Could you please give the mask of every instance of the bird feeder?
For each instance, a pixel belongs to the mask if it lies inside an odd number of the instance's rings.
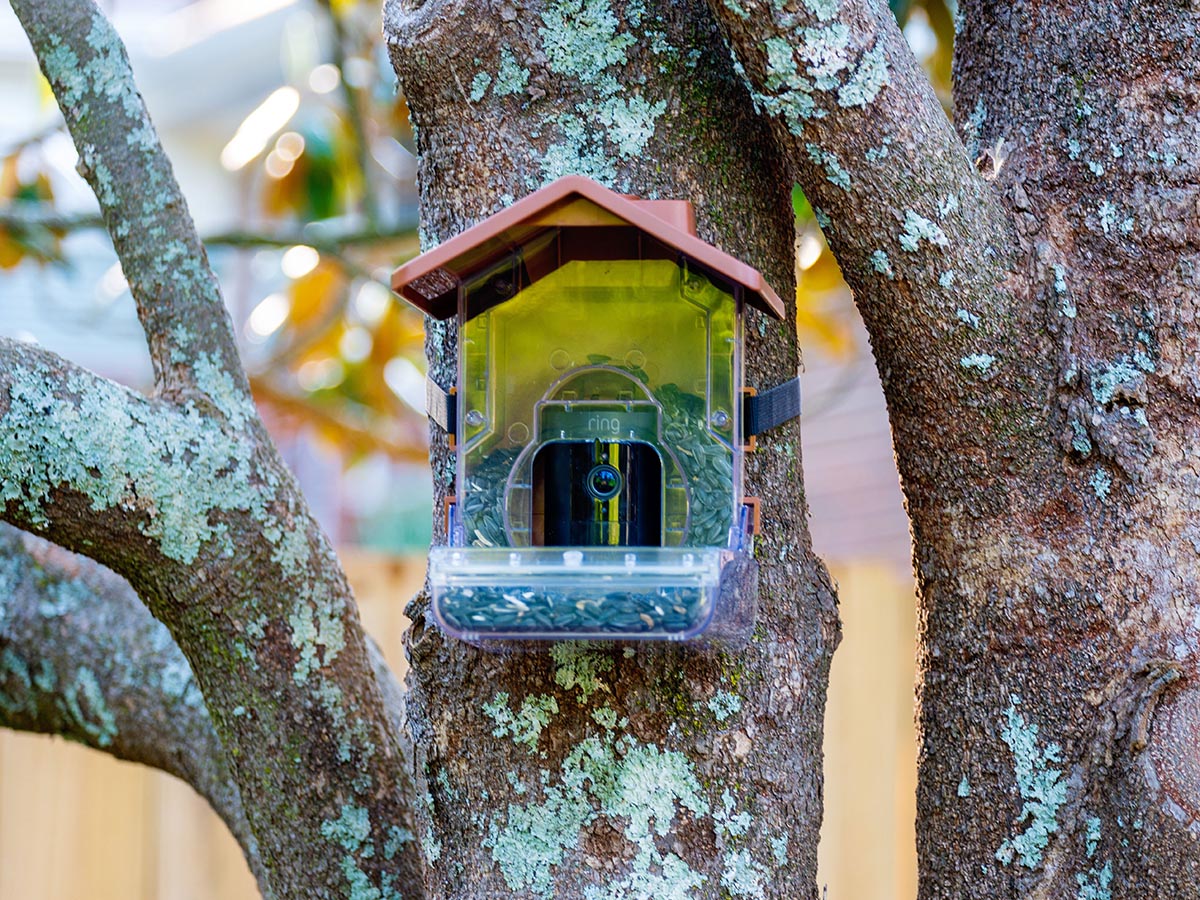
[[[568,175],[395,270],[391,286],[426,315],[458,321],[457,386],[429,385],[430,415],[449,434],[456,457],[456,489],[448,505],[446,545],[432,547],[429,568],[433,615],[445,632],[462,639],[737,639],[752,629],[758,584],[751,543],[758,528],[758,501],[743,494],[743,458],[756,433],[799,414],[798,380],[755,397],[743,381],[743,319],[748,306],[782,319],[785,307],[758,272],[696,237],[690,202],[632,200],[580,176]]]

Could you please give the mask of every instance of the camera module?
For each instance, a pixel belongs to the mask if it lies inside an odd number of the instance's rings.
[[[602,464],[594,467],[588,474],[586,478],[586,486],[589,494],[597,500],[604,501],[610,500],[618,494],[622,487],[622,477],[620,473],[614,466],[607,464]]]

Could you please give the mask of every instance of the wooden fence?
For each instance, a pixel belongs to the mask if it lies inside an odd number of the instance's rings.
[[[259,895],[237,847],[205,803],[186,786],[172,778],[57,739],[0,731],[0,900],[251,900]],[[884,567],[838,567],[845,638],[834,660],[825,749],[826,826],[820,850],[820,878],[828,887],[828,900],[910,900],[916,895],[913,838],[915,755],[912,721],[913,600],[911,584]],[[399,671],[403,605],[423,578],[424,559],[403,561],[353,552],[342,556],[358,596],[364,622]]]

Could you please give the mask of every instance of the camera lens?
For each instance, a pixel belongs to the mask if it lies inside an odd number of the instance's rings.
[[[618,494],[622,486],[622,478],[620,473],[613,465],[601,464],[593,468],[587,475],[586,484],[589,494],[596,499],[603,501],[610,500]]]

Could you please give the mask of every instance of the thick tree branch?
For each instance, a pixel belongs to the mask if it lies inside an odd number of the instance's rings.
[[[2,341],[0,351],[12,365],[0,367],[0,499],[5,519],[36,528],[121,572],[169,631],[188,660],[225,749],[274,894],[280,898],[334,897],[352,893],[387,898],[420,896],[424,865],[416,838],[415,785],[405,741],[393,729],[343,570],[257,417],[214,277],[135,88],[120,40],[92,3],[75,0],[38,4],[14,3],[62,107],[139,308],[166,403],[149,402],[43,352]]]
[[[93,563],[0,524],[0,727],[60,735],[123,759],[142,763],[177,776],[206,798],[237,839],[264,895],[268,896],[265,871],[222,748],[189,665],[163,625],[155,620],[123,579]]]
[[[891,409],[902,475],[911,482],[910,501],[934,479],[965,485],[986,470],[1023,459],[1037,443],[1047,378],[1044,353],[1014,340],[1034,326],[1032,318],[1014,296],[1007,281],[1013,265],[1013,226],[989,180],[1002,162],[1002,147],[980,159],[981,174],[959,139],[886,6],[864,0],[810,0],[792,14],[766,2],[711,2],[724,26],[759,108],[771,119],[774,134],[813,205],[866,322]],[[984,460],[979,439],[998,425],[1003,431],[1004,456]],[[923,425],[949,404],[961,413],[943,424],[933,446]]]
[[[13,5],[52,88],[80,156],[78,166],[96,194],[145,330],[158,383],[168,397],[203,390],[204,372],[221,371],[232,389],[246,400],[251,394],[239,361],[228,312],[172,170],[135,85],[123,44],[114,29],[91,0],[13,0]],[[120,154],[105,152],[105,148],[121,146]]]
[[[350,591],[336,558],[269,441],[247,441],[245,425],[255,410],[217,374],[203,392],[219,405],[220,416],[202,415],[191,400],[182,408],[138,395],[36,348],[0,338],[0,498],[5,518],[101,561],[123,574],[169,629],[191,664],[229,756],[275,892],[279,897],[308,896],[313,884],[340,885],[361,880],[413,897],[422,864],[417,851],[408,750],[385,709]],[[347,811],[368,830],[349,844],[330,837]]]
[[[183,408],[147,397],[77,366],[37,346],[0,338],[0,498],[4,519],[88,555],[130,577],[137,571],[145,578],[165,565],[188,566],[227,528],[212,518],[263,504],[253,483],[229,490],[237,476],[249,476],[256,446],[243,438],[241,428],[255,411],[219,373],[203,373],[204,392],[217,400],[222,417],[203,415],[191,401]],[[199,490],[196,496],[181,488],[187,482]]]

